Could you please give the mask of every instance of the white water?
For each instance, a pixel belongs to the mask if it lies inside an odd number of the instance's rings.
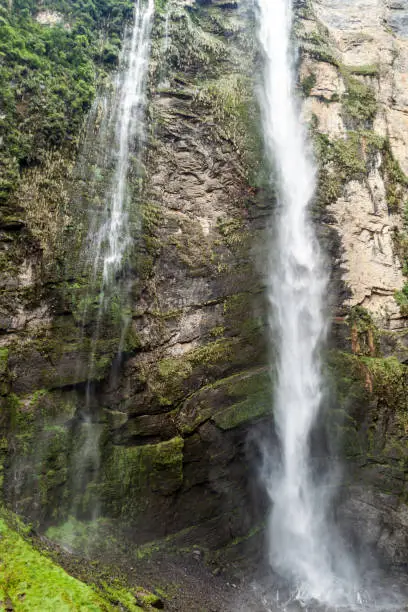
[[[85,399],[78,430],[78,442],[72,455],[72,499],[71,514],[80,515],[87,488],[98,480],[100,464],[100,437],[103,429],[95,419],[92,382],[95,374],[94,366],[104,311],[116,300],[120,302],[122,289],[116,277],[120,271],[127,248],[131,241],[129,226],[129,210],[135,205],[129,186],[129,176],[139,170],[134,164],[140,163],[144,132],[145,89],[150,49],[150,36],[154,11],[154,0],[138,0],[135,5],[133,25],[126,31],[118,70],[110,88],[103,97],[96,102],[90,120],[92,128],[85,146],[85,168],[89,173],[89,160],[95,159],[94,174],[109,177],[104,194],[99,192],[95,176],[88,187],[94,203],[99,197],[102,201],[101,213],[90,220],[90,254],[93,270],[89,291],[97,293],[98,310],[92,338]],[[120,340],[118,342],[117,353],[121,354],[129,320],[122,315]],[[91,294],[88,294],[83,311],[82,340],[85,336],[85,330]],[[97,518],[99,511],[98,499],[93,495],[93,518]],[[95,148],[96,152],[90,152],[91,147]]]
[[[308,217],[308,208],[315,189],[315,171],[300,116],[294,89],[294,74],[290,41],[292,22],[292,0],[259,0],[259,38],[264,58],[263,84],[261,96],[262,118],[266,152],[275,169],[274,181],[277,193],[278,207],[275,222],[276,241],[272,244],[269,268],[269,286],[271,345],[277,347],[274,413],[281,454],[279,467],[266,470],[266,485],[273,504],[269,524],[270,561],[273,568],[292,583],[297,599],[305,602],[316,601],[332,606],[359,602],[354,568],[344,551],[344,546],[327,516],[333,485],[323,479],[317,480],[313,467],[310,437],[319,415],[322,401],[322,377],[319,350],[327,328],[323,307],[327,281],[318,244]]]
[[[154,11],[154,0],[136,1],[132,27],[126,30],[120,60],[119,68],[110,90],[98,104],[101,110],[97,137],[89,139],[98,150],[96,156],[96,169],[112,176],[103,197],[103,208],[101,217],[91,218],[90,245],[89,252],[93,262],[93,274],[90,291],[98,291],[98,309],[89,366],[88,383],[93,377],[94,352],[100,335],[100,326],[104,311],[111,303],[113,299],[120,299],[120,292],[116,278],[121,268],[126,250],[131,243],[129,211],[132,206],[132,194],[129,188],[129,175],[138,171],[137,166],[140,162],[144,133],[145,90],[150,50],[150,37]],[[122,339],[123,340],[129,320],[122,320]],[[83,330],[86,322],[88,306],[87,301],[83,312]],[[85,405],[89,406],[89,384]],[[122,340],[118,348],[118,353],[122,351]],[[90,119],[95,122],[96,112]]]
[[[119,270],[130,239],[128,228],[128,210],[130,196],[128,186],[128,179],[132,151],[138,154],[143,136],[143,115],[145,103],[145,87],[148,65],[150,45],[150,35],[154,10],[154,0],[147,0],[146,4],[142,1],[136,2],[133,25],[130,38],[126,37],[121,57],[120,66],[114,85],[114,98],[110,113],[109,121],[114,121],[114,136],[113,143],[106,143],[113,148],[106,152],[108,157],[114,160],[114,171],[111,186],[106,198],[105,207],[105,220],[97,233],[93,249],[95,254],[94,269],[98,271],[101,258],[103,262],[103,283],[101,291],[115,280],[115,275]]]
[[[170,43],[169,23],[170,19],[171,7],[170,3],[168,3],[165,19],[164,33],[163,52],[164,59],[166,60],[166,55],[169,49]]]
[[[169,66],[169,60],[168,56],[170,48],[171,41],[171,37],[170,26],[171,15],[173,11],[173,6],[171,0],[167,2],[166,14],[165,15],[163,37],[161,48],[161,76],[160,83],[161,87],[170,87],[170,82],[168,78]]]

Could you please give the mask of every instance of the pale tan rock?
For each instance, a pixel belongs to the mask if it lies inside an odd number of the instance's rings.
[[[344,126],[341,114],[341,105],[337,103],[333,103],[329,105],[315,98],[310,97],[305,102],[303,112],[304,118],[306,122],[312,120],[313,116],[317,117],[320,131],[328,135],[333,138],[341,137],[344,133]]]
[[[70,29],[70,25],[64,22],[64,16],[60,13],[56,11],[47,10],[43,10],[38,12],[35,18],[37,22],[43,25],[54,26],[58,25],[63,24],[64,29]]]
[[[374,89],[378,104],[378,111],[372,128],[378,136],[389,139],[393,156],[408,175],[408,31],[404,22],[406,9],[383,0],[314,0],[313,6],[317,21],[313,29],[307,20],[307,32],[324,32],[332,53],[341,62],[339,67],[307,57],[303,62],[301,75],[316,74],[316,82],[303,108],[305,120],[317,117],[317,129],[332,139],[346,136],[341,103],[347,72]],[[386,188],[382,174],[382,161],[380,152],[368,177],[361,182],[353,180],[346,184],[342,196],[329,209],[332,215],[333,225],[341,238],[343,252],[341,262],[342,276],[351,293],[349,305],[361,304],[370,311],[379,325],[392,329],[402,327],[404,323],[394,297],[395,291],[401,289],[405,281],[395,249],[393,238],[395,228],[403,228],[400,215],[390,214],[386,199]],[[340,103],[325,103],[335,92],[340,98]]]
[[[344,251],[342,263],[346,271],[344,277],[353,294],[349,301],[350,305],[363,304],[381,322],[390,310],[397,311],[393,295],[396,288],[403,285],[401,266],[394,253],[393,247],[392,230],[395,221],[388,213],[384,199],[384,186],[377,170],[369,177],[368,186],[352,180],[347,186],[344,197],[329,207],[337,221],[336,228],[341,234]],[[375,201],[372,195],[373,190],[376,194]]]
[[[389,137],[393,154],[400,164],[403,171],[407,174],[408,172],[408,106],[403,109],[397,109],[395,108],[387,109],[387,122]]]

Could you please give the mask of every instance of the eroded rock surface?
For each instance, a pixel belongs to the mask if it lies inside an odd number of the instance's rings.
[[[403,26],[405,8],[398,3],[389,3],[375,0],[362,2],[342,2],[321,0],[313,3],[314,15],[305,21],[303,28],[305,58],[302,68],[303,75],[313,75],[309,96],[305,104],[305,115],[316,122],[316,129],[332,141],[350,139],[350,131],[356,140],[354,150],[343,151],[338,160],[334,160],[332,171],[336,173],[336,166],[344,165],[342,194],[329,193],[330,185],[325,186],[331,200],[328,210],[333,214],[333,225],[341,236],[342,246],[339,264],[343,270],[342,278],[351,292],[347,304],[362,306],[372,313],[377,323],[383,327],[399,328],[405,325],[393,294],[403,286],[402,262],[396,247],[395,233],[402,229],[401,219],[406,195],[405,176],[387,172],[385,154],[381,149],[386,141],[394,163],[399,166],[403,174],[407,172],[407,110],[405,57],[408,49]],[[402,181],[397,204],[391,196],[390,182]]]
[[[252,248],[261,240],[268,212],[266,198],[257,197],[261,151],[253,89],[254,39],[250,31],[252,21],[244,6],[216,3],[204,6],[179,2],[157,6],[152,37],[143,167],[132,166],[130,185],[132,200],[128,228],[133,241],[108,309],[98,313],[97,284],[92,285],[92,231],[96,230],[111,169],[103,148],[109,145],[109,84],[96,100],[88,118],[77,157],[68,164],[60,154],[50,154],[43,166],[25,172],[13,198],[20,217],[5,229],[26,232],[34,246],[23,245],[4,275],[5,297],[1,358],[4,446],[4,493],[13,509],[47,526],[62,523],[72,514],[86,521],[96,516],[115,520],[138,544],[188,530],[188,541],[218,548],[237,538],[244,538],[262,517],[262,502],[252,503],[256,449],[248,441],[248,432],[270,419],[271,408],[264,336],[264,298]],[[40,13],[39,22],[54,25],[51,14]]]

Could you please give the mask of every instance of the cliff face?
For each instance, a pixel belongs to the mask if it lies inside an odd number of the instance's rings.
[[[139,542],[160,538],[190,527],[187,539],[217,547],[244,536],[262,516],[262,504],[251,504],[251,451],[247,432],[269,413],[269,384],[262,330],[264,308],[260,282],[252,252],[266,223],[267,207],[256,195],[261,156],[251,75],[254,39],[246,9],[218,2],[206,7],[176,3],[157,6],[152,36],[144,151],[141,167],[131,167],[130,231],[133,241],[108,310],[99,315],[97,290],[92,280],[92,223],[99,215],[111,167],[102,161],[109,146],[108,130],[110,73],[99,74],[99,89],[76,151],[49,150],[22,172],[20,181],[7,198],[7,206],[18,216],[18,227],[8,227],[14,241],[5,245],[2,358],[4,498],[12,508],[46,526],[61,523],[71,514],[86,520],[100,516],[132,530],[132,537]],[[82,410],[90,401],[91,423]],[[48,20],[42,28],[61,28]]]
[[[349,133],[347,146],[337,152],[338,159],[325,159],[328,177],[332,179],[331,184],[323,185],[326,197],[331,199],[328,210],[332,217],[331,223],[340,230],[343,250],[340,263],[344,270],[343,277],[350,291],[349,304],[362,306],[368,310],[379,324],[389,329],[400,329],[405,326],[393,293],[403,287],[403,253],[398,253],[398,244],[403,238],[403,220],[406,192],[407,153],[406,142],[406,97],[405,88],[406,40],[404,36],[404,11],[400,3],[357,3],[315,2],[314,6],[317,22],[306,23],[319,61],[304,62],[302,76],[310,81],[309,99],[306,106],[308,115],[316,117],[318,130],[334,143]],[[337,164],[343,164],[342,192],[339,198],[334,197],[336,187],[334,174],[329,173]],[[325,52],[331,56],[323,62]]]
[[[274,198],[265,188],[265,174],[255,95],[257,59],[253,13],[244,5],[226,2],[197,3],[157,2],[152,34],[143,157],[131,167],[129,225],[132,242],[109,307],[99,316],[97,286],[93,281],[92,223],[99,218],[110,170],[102,152],[109,149],[105,120],[109,116],[112,69],[117,65],[123,19],[129,16],[127,4],[119,17],[110,3],[102,3],[95,24],[78,23],[84,17],[57,3],[60,12],[43,13],[30,3],[33,19],[19,22],[19,6],[4,11],[9,27],[26,29],[50,46],[71,44],[86,67],[93,91],[79,91],[64,110],[53,106],[73,80],[78,58],[55,57],[55,65],[63,64],[62,84],[51,81],[56,67],[41,64],[42,51],[27,44],[18,62],[34,62],[35,88],[12,90],[16,105],[1,102],[8,114],[2,130],[10,154],[4,162],[6,177],[2,194],[0,358],[3,497],[12,508],[45,526],[63,524],[71,513],[84,520],[98,517],[119,523],[139,543],[173,535],[180,544],[202,543],[216,548],[245,537],[263,518],[262,494],[256,483],[256,438],[269,424],[271,398],[264,329],[266,319],[260,265],[265,256],[265,233]],[[369,527],[366,537],[397,562],[406,558],[408,532],[405,527],[407,420],[406,376],[408,293],[406,289],[408,164],[405,92],[408,8],[401,2],[317,0],[297,3],[296,35],[299,41],[299,86],[319,168],[317,193],[313,213],[332,273],[330,294],[334,328],[328,358],[328,375],[338,399],[335,426],[343,432],[344,447],[351,464],[349,500],[343,507],[345,516],[362,516]],[[27,121],[30,143],[18,140],[17,120]],[[42,110],[44,86],[51,102]],[[89,402],[91,418],[84,418],[83,407]],[[88,42],[81,39],[86,24]]]
[[[343,509],[349,525],[369,545],[377,546],[384,555],[397,563],[406,560],[406,472],[407,356],[406,288],[407,260],[407,98],[406,94],[407,34],[407,7],[405,2],[343,2],[319,0],[301,8],[298,30],[301,50],[300,86],[305,96],[304,112],[314,134],[316,156],[320,166],[315,213],[320,222],[322,238],[331,256],[335,346],[328,359],[335,375],[339,400],[345,411],[345,420],[339,426],[344,435],[345,450],[351,464],[356,466],[345,482],[354,483],[348,490],[349,498]]]

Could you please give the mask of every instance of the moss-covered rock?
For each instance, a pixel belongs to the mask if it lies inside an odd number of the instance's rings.
[[[170,495],[181,487],[183,479],[183,439],[178,436],[170,440],[156,444],[133,447],[112,446],[105,460],[103,470],[103,503],[106,510],[112,515],[127,521],[140,521],[151,503],[151,496],[156,494],[164,496]]]
[[[59,610],[69,612],[77,610],[88,610],[94,612],[107,612],[116,609],[109,599],[99,594],[90,587],[69,575],[63,570],[42,554],[38,552],[20,535],[8,527],[4,519],[0,517],[0,551],[1,569],[0,592],[0,605],[22,612],[26,611],[41,610],[45,612]],[[128,610],[137,610],[141,609],[136,606]]]
[[[177,425],[184,434],[191,434],[203,423],[208,420],[212,420],[220,429],[227,430],[242,426],[247,426],[256,422],[259,418],[272,415],[272,387],[271,378],[267,369],[263,368],[258,368],[251,370],[247,370],[220,380],[213,384],[203,387],[184,402],[177,415]]]
[[[0,366],[4,412],[0,458],[8,452],[4,490],[7,500],[23,513],[48,524],[64,523],[72,513],[85,520],[100,513],[128,526],[135,541],[170,533],[196,522],[198,537],[204,540],[215,510],[218,514],[217,537],[224,539],[248,521],[246,509],[236,511],[238,495],[245,499],[243,477],[245,431],[269,412],[263,329],[264,312],[259,280],[250,248],[261,237],[268,197],[257,193],[271,169],[263,167],[253,82],[254,44],[247,9],[231,3],[194,5],[159,2],[153,28],[144,159],[132,160],[129,175],[129,229],[132,239],[113,292],[101,292],[101,268],[93,259],[92,240],[87,240],[89,225],[103,217],[103,204],[112,169],[99,161],[104,117],[102,99],[93,105],[79,143],[77,130],[69,152],[57,144],[36,164],[26,169],[1,222],[9,240],[0,254],[5,288],[0,297],[0,331],[11,330]],[[111,23],[128,10],[127,4],[107,16],[108,40],[100,41],[96,63],[115,65],[119,43],[112,35]],[[163,39],[166,14],[168,28],[165,52]],[[78,10],[64,5],[62,15]],[[57,33],[70,40],[75,32]],[[198,509],[192,518],[190,504]],[[226,492],[236,490],[230,501]]]
[[[342,107],[346,117],[350,119],[355,126],[368,127],[373,121],[377,112],[378,105],[376,96],[372,87],[354,76],[350,76],[349,70],[342,68],[343,75],[346,86],[346,91],[342,97]]]
[[[408,368],[394,357],[384,358],[362,356],[332,351],[329,360],[333,382],[335,386],[343,413],[339,415],[340,434],[345,433],[344,440],[348,455],[362,459],[374,459],[378,462],[392,466],[395,462],[404,461],[407,454],[407,429],[408,399],[405,391],[408,379]]]

